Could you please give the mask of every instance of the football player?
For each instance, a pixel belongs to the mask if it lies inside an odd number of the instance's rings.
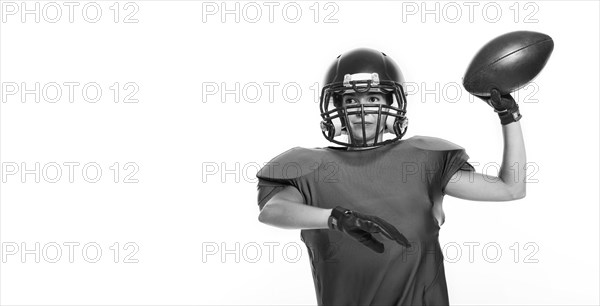
[[[320,104],[322,121],[321,128],[326,139],[338,145],[321,148],[293,148],[279,155],[259,171],[258,195],[259,221],[276,227],[301,230],[301,239],[306,245],[311,263],[318,305],[449,305],[442,253],[438,238],[440,227],[444,222],[442,203],[444,195],[479,201],[507,201],[523,198],[525,194],[524,171],[520,171],[516,181],[510,165],[525,165],[525,149],[520,127],[518,106],[510,95],[501,96],[495,90],[490,98],[481,98],[493,107],[500,116],[504,138],[504,154],[498,178],[474,172],[464,148],[435,137],[417,136],[402,140],[407,128],[406,100],[403,75],[393,60],[384,53],[369,49],[356,49],[338,56],[326,74]]]

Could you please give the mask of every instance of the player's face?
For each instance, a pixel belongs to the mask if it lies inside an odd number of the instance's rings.
[[[381,92],[367,92],[365,93],[352,93],[344,94],[342,102],[344,106],[351,106],[363,104],[366,105],[371,105],[386,104],[386,98]],[[377,114],[365,114],[364,122],[365,124],[365,134],[367,143],[371,144],[374,142],[377,129],[379,129],[378,142],[382,140],[383,136],[383,131],[385,127],[385,122],[386,116],[382,116],[379,126],[377,126]],[[352,129],[352,134],[356,142],[363,143],[363,129],[361,115],[349,115],[349,128]],[[355,108],[351,108],[349,112],[355,111],[360,109]],[[366,108],[367,109],[373,110],[375,109]]]

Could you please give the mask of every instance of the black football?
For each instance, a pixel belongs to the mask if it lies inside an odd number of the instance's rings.
[[[542,33],[527,31],[517,31],[502,35],[494,39],[481,48],[471,62],[463,78],[463,86],[470,93],[482,96],[490,96],[491,89],[495,88],[499,90],[501,94],[508,94],[521,88],[530,82],[541,72],[553,51],[554,43],[551,37]]]

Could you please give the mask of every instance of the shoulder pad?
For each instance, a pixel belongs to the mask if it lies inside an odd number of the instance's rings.
[[[409,143],[415,147],[425,150],[440,151],[461,150],[465,149],[453,143],[440,138],[425,136],[415,136],[408,139]]]
[[[261,179],[282,180],[286,180],[298,178],[311,173],[318,168],[321,162],[321,154],[319,150],[315,149],[308,149],[300,147],[295,147],[277,156],[270,161],[257,173],[257,177]]]

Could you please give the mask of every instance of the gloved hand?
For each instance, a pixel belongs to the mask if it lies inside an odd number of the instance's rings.
[[[379,217],[366,215],[338,206],[332,210],[331,215],[328,220],[328,225],[330,229],[337,230],[346,233],[356,240],[378,253],[384,253],[384,245],[370,234],[375,233],[381,233],[388,238],[408,248],[410,244],[406,238],[395,227]]]
[[[498,113],[500,120],[502,125],[506,125],[513,122],[519,121],[522,117],[519,111],[519,107],[513,97],[509,94],[504,95],[500,95],[499,91],[495,89],[491,89],[491,97],[475,96],[485,101],[489,105],[494,108],[496,113]]]

